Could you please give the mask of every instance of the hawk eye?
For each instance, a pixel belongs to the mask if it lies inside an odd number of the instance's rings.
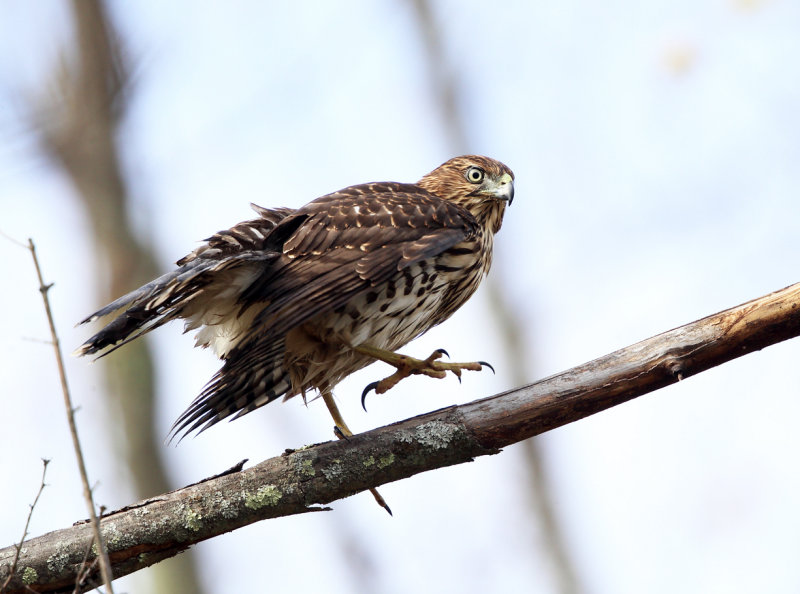
[[[485,172],[481,169],[477,167],[470,167],[466,172],[465,176],[468,181],[475,184],[480,183],[484,180]]]

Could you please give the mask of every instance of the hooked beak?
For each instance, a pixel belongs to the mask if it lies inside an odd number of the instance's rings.
[[[489,190],[489,194],[496,199],[507,201],[510,206],[513,201],[514,195],[514,182],[512,176],[506,172]]]

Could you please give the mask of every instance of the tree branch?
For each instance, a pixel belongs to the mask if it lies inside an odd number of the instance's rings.
[[[201,541],[263,519],[329,509],[317,506],[375,487],[433,469],[468,462],[478,456],[497,453],[500,448],[585,417],[647,393],[743,355],[800,334],[800,283],[669,331],[538,382],[464,405],[448,407],[339,441],[327,442],[272,458],[246,470],[236,470],[124,508],[101,518],[115,577],[122,576],[172,556]],[[25,592],[27,587],[43,592],[71,591],[92,534],[88,524],[82,523],[27,541],[19,560],[19,573],[10,580],[7,592]],[[15,551],[14,545],[0,550],[0,581],[7,577]]]

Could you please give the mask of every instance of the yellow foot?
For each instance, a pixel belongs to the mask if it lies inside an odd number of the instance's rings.
[[[395,373],[379,381],[373,382],[366,386],[361,397],[362,406],[366,411],[365,402],[366,396],[371,390],[375,390],[376,394],[384,393],[396,385],[403,379],[412,375],[425,375],[429,377],[440,378],[446,377],[447,371],[452,372],[461,382],[461,374],[463,370],[480,371],[484,367],[488,367],[494,373],[494,368],[488,363],[484,361],[460,363],[449,363],[438,361],[443,355],[450,355],[443,349],[438,349],[425,359],[419,359],[373,347],[365,346],[357,346],[355,350],[391,365],[398,369]]]

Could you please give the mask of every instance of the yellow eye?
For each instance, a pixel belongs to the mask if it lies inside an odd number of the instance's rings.
[[[476,184],[480,183],[484,180],[485,172],[481,169],[477,167],[470,167],[465,174],[466,179],[471,183]]]

